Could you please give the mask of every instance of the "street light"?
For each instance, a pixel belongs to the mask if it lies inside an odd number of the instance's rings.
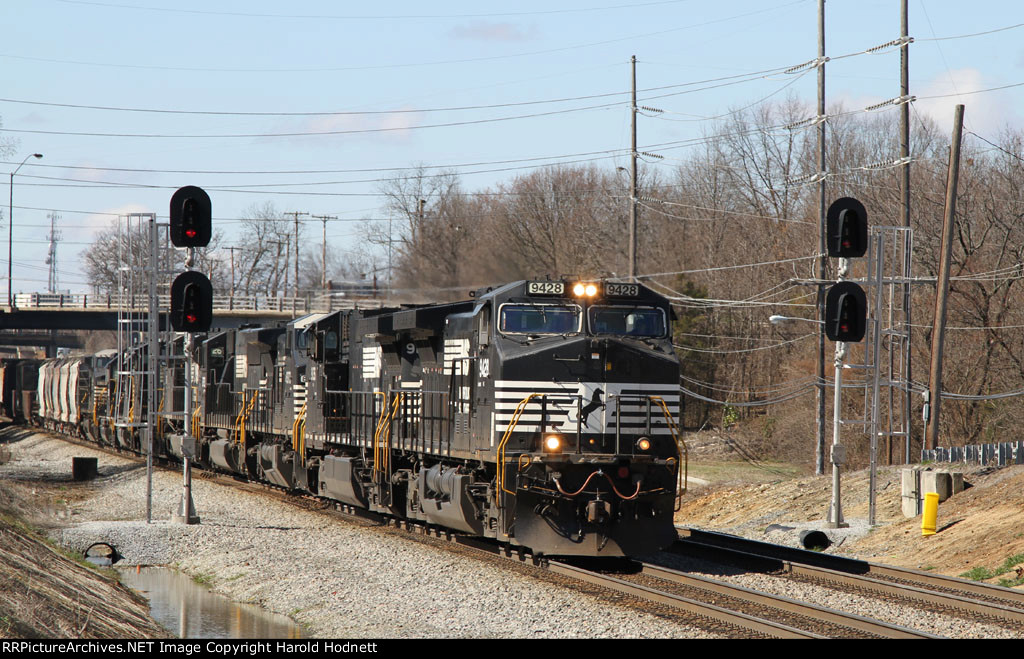
[[[12,246],[13,224],[13,181],[16,174],[29,158],[34,157],[38,159],[42,158],[44,154],[38,153],[33,153],[26,157],[10,175],[9,215],[8,216],[9,230],[8,253],[8,307],[13,310],[12,285]]]
[[[779,325],[793,321],[805,321],[820,324],[824,324],[824,321],[815,319],[796,317],[790,317],[779,315],[771,315],[768,319],[772,324]]]

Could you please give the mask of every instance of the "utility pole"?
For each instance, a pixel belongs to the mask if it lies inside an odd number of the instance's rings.
[[[57,293],[59,285],[58,281],[57,258],[57,244],[62,237],[61,233],[55,229],[55,222],[61,218],[54,211],[48,214],[51,224],[49,236],[49,246],[48,255],[45,261],[49,265],[48,293]]]
[[[929,386],[929,411],[924,448],[930,450],[935,449],[938,441],[942,378],[942,361],[953,234],[964,110],[964,104],[956,105],[955,111],[949,162],[940,258],[933,324]]]
[[[284,215],[292,215],[294,218],[295,229],[294,236],[294,259],[295,257],[294,270],[293,297],[297,298],[299,295],[299,215],[307,216],[310,214],[306,212],[288,212]]]
[[[148,260],[148,321],[146,333],[148,345],[147,350],[146,380],[147,386],[146,446],[145,450],[147,467],[147,523],[152,522],[152,485],[153,459],[157,421],[156,407],[157,403],[156,393],[158,381],[157,375],[159,358],[158,330],[159,326],[159,305],[156,290],[156,280],[159,273],[158,258],[158,235],[155,214],[148,217],[148,229],[150,248]]]
[[[241,251],[241,247],[227,247],[230,254],[230,264],[231,282],[230,287],[229,308],[233,310],[233,301],[236,292],[235,283],[235,270],[234,251]]]
[[[637,162],[638,155],[637,148],[637,117],[636,82],[636,58],[634,54],[631,59],[631,171],[630,194],[629,239],[629,277],[631,281],[636,281],[637,267]]]
[[[389,211],[388,224],[388,288],[387,295],[390,300],[392,293],[392,283],[393,279],[392,262],[392,216]]]
[[[909,43],[908,0],[901,0],[901,101],[900,141],[901,177],[901,205],[902,225],[909,230],[911,226],[910,211],[910,120],[909,61]],[[910,441],[913,417],[911,411],[911,400],[909,384],[912,380],[911,364],[912,360],[911,348],[912,342],[911,294],[910,283],[903,283],[903,308],[906,327],[905,347],[906,371],[905,375],[907,390],[904,399],[904,416],[906,420],[905,451],[904,460],[909,462]],[[892,464],[891,435],[889,441],[889,464]],[[911,257],[909,251],[904,256],[909,265]]]
[[[315,219],[321,220],[323,224],[322,247],[322,271],[321,286],[322,290],[326,290],[327,286],[326,267],[326,225],[328,220],[337,220],[337,216],[324,216],[311,216]]]
[[[817,267],[817,278],[819,282],[824,281],[827,264],[826,230],[826,218],[825,141],[826,135],[825,110],[825,0],[819,0],[818,5],[818,141],[817,166],[819,181],[819,256]],[[825,331],[824,327],[825,307],[825,291],[823,285],[819,283],[817,289],[816,303],[819,322],[817,380],[817,439],[815,453],[815,474],[820,475],[824,474],[825,443]]]

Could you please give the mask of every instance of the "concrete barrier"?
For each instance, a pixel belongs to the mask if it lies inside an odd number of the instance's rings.
[[[901,470],[901,507],[903,515],[909,518],[922,514],[926,497],[930,493],[935,494],[937,503],[945,500],[964,489],[963,473],[958,471],[936,470],[915,466]]]

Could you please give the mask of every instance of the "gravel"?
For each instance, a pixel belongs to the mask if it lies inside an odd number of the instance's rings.
[[[667,557],[663,556],[661,562],[672,568],[704,576],[762,592],[785,596],[803,601],[809,601],[825,607],[854,613],[888,623],[920,630],[951,638],[1024,638],[1024,631],[994,625],[984,624],[968,617],[961,618],[954,615],[940,614],[888,600],[826,587],[791,577],[745,572],[727,573],[714,564],[706,561],[681,557]]]
[[[125,558],[119,565],[169,565],[208,583],[215,592],[292,617],[313,637],[427,638],[708,638],[715,634],[616,604],[484,559],[463,556],[425,540],[419,542],[391,529],[343,522],[324,514],[302,509],[261,492],[247,492],[202,478],[193,478],[193,498],[202,524],[189,526],[169,522],[169,516],[178,509],[182,487],[180,472],[156,471],[152,488],[153,523],[145,523],[146,472],[143,465],[37,433],[11,445],[13,460],[0,468],[0,477],[24,480],[66,481],[67,497],[48,502],[56,541],[80,552],[97,540],[114,544]],[[742,585],[956,638],[1024,638],[1024,632],[920,610],[881,599],[839,591],[783,577],[748,573],[724,574],[719,566],[675,557],[673,567]],[[71,483],[71,456],[97,456],[100,478],[88,483]],[[801,523],[786,523],[761,539],[797,545]],[[824,529],[834,543],[868,530],[855,523],[842,531]]]
[[[201,525],[172,524],[168,517],[178,509],[182,487],[180,472],[155,471],[152,488],[152,523],[145,522],[146,470],[135,462],[36,434],[11,445],[13,460],[0,468],[1,477],[23,480],[67,481],[68,502],[58,500],[50,503],[55,541],[81,552],[97,540],[113,544],[124,558],[118,565],[169,565],[208,583],[216,593],[292,617],[314,637],[431,638],[707,638],[708,632],[630,609],[482,560],[462,557],[441,547],[403,537],[388,529],[346,523],[313,511],[303,510],[266,494],[246,492],[201,478],[193,478],[193,498]],[[71,456],[99,457],[99,478],[89,483],[70,482]]]

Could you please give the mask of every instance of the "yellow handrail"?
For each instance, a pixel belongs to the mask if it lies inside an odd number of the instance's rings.
[[[375,427],[375,432],[373,440],[373,450],[374,454],[373,471],[375,475],[378,471],[379,454],[378,439],[386,417],[388,409],[385,392],[375,391],[373,395],[384,397],[385,399],[382,406],[380,417]]]
[[[496,501],[496,505],[501,508],[500,494],[503,492],[514,495],[515,493],[506,489],[504,481],[505,453],[505,447],[526,406],[532,398],[542,395],[537,393],[532,393],[525,398],[518,404],[508,427],[499,443],[497,451],[498,455]]]
[[[305,415],[307,407],[308,401],[305,401],[302,406],[298,414],[296,414],[292,427],[292,443],[293,451],[299,452],[300,446],[299,428],[300,424],[304,424]]]
[[[243,403],[242,408],[236,420],[234,429],[235,439],[237,443],[245,444],[246,424],[247,418],[255,404],[259,391],[257,388],[253,393],[252,397],[246,402],[244,390],[242,396]]]
[[[134,376],[130,376],[129,380],[130,384],[130,394],[129,423],[134,423],[135,419],[135,404],[136,384]]]
[[[683,484],[681,494],[686,492],[688,472],[688,450],[684,441],[680,441],[676,425],[669,411],[666,403],[661,397],[655,396],[649,396],[649,399],[655,402],[662,408],[664,416],[673,438],[679,463],[683,468]],[[681,504],[680,500],[677,496],[676,501],[676,512]],[[676,474],[677,484],[678,484],[679,471],[677,470]],[[680,445],[683,449],[680,453]]]
[[[385,404],[382,408],[382,414],[378,424],[374,439],[374,473],[385,472],[390,468],[390,450],[381,445],[381,438],[389,434],[392,421],[398,411],[402,398],[402,393],[397,393],[391,406],[391,412],[389,416],[387,413],[388,406]]]
[[[192,399],[194,406],[191,422],[192,424],[192,437],[195,439],[199,439],[201,432],[201,407],[199,406],[197,396],[198,392],[194,389]]]

